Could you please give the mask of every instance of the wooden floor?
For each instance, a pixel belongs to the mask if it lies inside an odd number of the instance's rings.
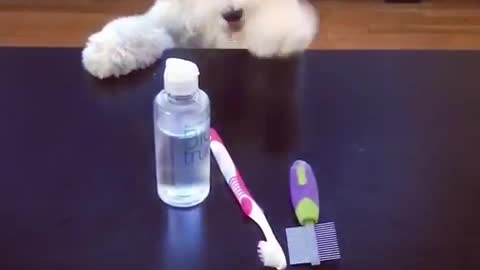
[[[310,48],[315,49],[480,49],[480,0],[432,0],[419,4],[386,4],[381,0],[311,0],[317,6],[321,19],[320,35]],[[0,46],[65,46],[70,47],[83,46],[87,36],[115,17],[143,12],[152,4],[154,0],[0,0]]]

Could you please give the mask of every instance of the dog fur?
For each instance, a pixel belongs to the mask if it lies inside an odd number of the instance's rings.
[[[82,53],[82,61],[86,70],[94,76],[99,78],[116,77],[127,74],[135,70],[144,68],[152,64],[161,57],[164,50],[175,47],[184,48],[244,48],[257,57],[280,57],[302,52],[308,47],[317,33],[318,25],[318,19],[316,13],[311,5],[303,0],[156,0],[153,6],[144,14],[118,18],[108,23],[98,32],[90,36]],[[229,25],[222,16],[223,11],[231,9],[243,9],[242,26],[239,31],[231,31]]]

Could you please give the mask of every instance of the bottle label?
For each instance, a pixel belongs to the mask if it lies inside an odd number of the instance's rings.
[[[197,128],[186,128],[183,135],[177,140],[173,146],[173,149],[176,149],[173,155],[174,163],[174,180],[176,184],[191,184],[195,185],[195,182],[201,181],[205,181],[209,178],[210,162],[209,153],[210,149],[209,145],[210,139],[210,132],[209,128],[205,128],[201,129]]]
[[[195,164],[195,162],[200,162],[206,158],[209,153],[209,134],[208,129],[201,130],[197,129],[185,129],[184,134],[183,146],[184,150],[183,157],[183,162],[185,166],[190,166]]]

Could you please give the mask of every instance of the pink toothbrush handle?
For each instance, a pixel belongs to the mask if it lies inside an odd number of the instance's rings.
[[[246,187],[244,182],[240,175],[238,173],[237,176],[230,179],[228,183],[234,194],[237,200],[240,204],[243,212],[248,216],[250,216],[253,206],[253,201],[254,201],[251,195]]]
[[[251,214],[254,202],[253,198],[246,186],[238,170],[235,166],[228,152],[225,147],[221,138],[215,130],[211,128],[210,136],[211,134],[211,149],[214,156],[227,183],[231,189],[240,205],[241,205],[242,210],[248,217]]]

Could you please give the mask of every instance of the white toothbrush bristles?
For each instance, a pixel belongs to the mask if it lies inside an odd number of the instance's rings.
[[[282,250],[278,243],[272,243],[265,241],[259,241],[257,248],[258,255],[263,264],[268,267],[273,267],[279,270],[286,268],[286,259]]]

